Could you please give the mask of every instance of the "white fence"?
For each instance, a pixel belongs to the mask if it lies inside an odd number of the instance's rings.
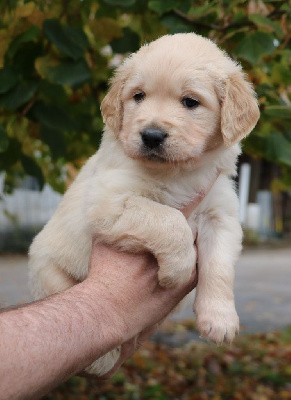
[[[3,194],[2,184],[4,179],[0,176],[0,191],[1,195],[0,206],[0,250],[25,250],[31,241],[33,237],[51,217],[62,197],[62,196],[51,189],[47,184],[42,191],[34,190],[27,188],[17,188],[11,195]]]
[[[22,227],[39,227],[44,225],[50,218],[57,206],[61,198],[61,195],[53,191],[49,186],[46,186],[41,192],[32,190],[22,189],[16,189],[12,195],[5,195],[0,203],[0,230],[2,231],[8,228],[9,229],[13,224]]]

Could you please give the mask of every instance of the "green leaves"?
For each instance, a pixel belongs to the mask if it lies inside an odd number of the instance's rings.
[[[55,160],[62,157],[65,157],[66,151],[66,142],[64,136],[62,132],[49,126],[44,125],[40,127],[40,131],[41,139],[49,146],[53,160]]]
[[[278,119],[282,120],[283,119],[290,120],[291,122],[291,107],[289,106],[272,105],[265,108],[264,113],[265,115]]]
[[[35,177],[37,180],[39,184],[40,188],[40,190],[43,188],[44,184],[45,183],[43,174],[41,169],[35,161],[31,158],[23,154],[21,157],[21,162],[25,172],[29,175]]]
[[[258,14],[252,14],[250,15],[249,16],[249,20],[253,22],[256,26],[270,32],[276,32],[279,36],[282,35],[282,29],[279,22],[271,20],[271,19],[265,16]]]
[[[75,129],[75,123],[72,116],[62,108],[54,105],[48,104],[43,103],[45,102],[37,102],[33,107],[30,113],[36,121],[37,120],[40,124],[49,128],[58,130],[62,132],[71,131]]]
[[[158,13],[158,14],[162,14],[167,12],[177,7],[177,1],[175,0],[170,0],[166,1],[160,0],[150,0],[148,4],[149,9],[150,9]]]
[[[291,141],[289,141],[279,132],[274,132],[269,135],[264,139],[264,143],[265,153],[266,158],[273,162],[284,164],[291,167]]]
[[[57,84],[70,86],[75,87],[80,85],[90,80],[91,78],[91,72],[88,66],[84,60],[72,61],[71,60],[67,61],[55,62],[50,65],[49,60],[45,57],[36,60],[36,69],[42,78],[47,79],[49,82]]]
[[[193,2],[190,0],[166,0],[168,1],[160,0],[150,0],[148,4],[148,8],[153,11],[157,13],[159,15],[161,15],[173,10],[180,10],[185,13],[187,13],[191,7],[191,6]],[[192,8],[197,8],[197,4],[196,6]]]
[[[17,110],[21,106],[22,106],[30,100],[36,92],[38,84],[38,81],[24,81],[15,86],[11,90],[4,94],[0,95],[0,107],[10,110]]]
[[[127,8],[128,7],[133,6],[136,2],[140,0],[102,0],[103,3],[108,5],[111,6],[118,6]]]
[[[85,51],[88,46],[88,42],[86,37],[82,30],[62,25],[55,19],[51,19],[44,22],[44,32],[47,37],[59,50],[63,54],[75,60],[80,59],[83,55]]]
[[[64,187],[62,166],[66,163],[78,165],[97,148],[103,127],[99,109],[100,101],[108,88],[108,79],[112,73],[112,60],[116,54],[126,54],[136,51],[142,43],[155,39],[163,34],[183,32],[195,32],[210,38],[216,42],[234,58],[242,62],[244,69],[255,84],[262,112],[260,123],[244,144],[249,154],[272,160],[291,172],[289,147],[291,127],[290,110],[287,106],[291,100],[289,87],[291,83],[289,38],[290,10],[284,0],[257,1],[245,2],[241,0],[206,1],[198,0],[74,0],[42,2],[25,1],[21,2],[15,0],[1,4],[0,42],[0,138],[1,168],[6,169],[12,181],[13,174],[33,173],[41,179],[36,167],[21,157],[23,153],[41,167],[46,179],[55,186]]]
[[[32,27],[25,31],[21,34],[16,37],[11,43],[7,52],[6,56],[8,59],[12,59],[18,51],[22,47],[24,43],[32,42],[36,42],[39,39],[40,33],[39,27],[33,26]]]
[[[180,17],[176,15],[172,14],[162,16],[161,20],[162,24],[168,29],[171,34],[180,33],[185,33],[189,32],[194,31],[193,26],[189,23]]]
[[[274,65],[272,71],[272,79],[274,83],[279,84],[287,85],[291,85],[291,71],[290,66],[286,65],[281,62]]]
[[[75,127],[75,124],[72,116],[64,110],[64,109],[54,105],[43,103],[45,102],[38,102],[32,108],[29,115],[32,119],[40,124],[40,133],[42,140],[49,146],[53,158],[64,157],[66,153],[66,144],[65,135],[67,132],[74,131]]]
[[[2,153],[6,151],[8,147],[9,143],[9,139],[8,138],[5,130],[4,128],[0,123],[0,153]]]
[[[54,83],[58,83],[62,85],[66,85],[74,87],[78,86],[84,83],[89,81],[91,77],[91,72],[88,67],[84,60],[80,60],[77,62],[64,62],[56,67],[51,69],[48,73],[48,80]]]
[[[35,63],[35,67],[40,76],[44,79],[46,79],[52,83],[74,87],[80,86],[91,79],[91,72],[84,58],[84,54],[89,45],[86,36],[82,30],[63,25],[54,19],[44,21],[44,32],[48,39],[56,46],[63,56],[70,58],[68,59],[57,59],[46,56],[38,58]]]
[[[258,131],[246,139],[246,146],[247,152],[253,151],[257,155],[261,156],[270,161],[284,167],[291,167],[291,137],[290,133],[291,125],[291,107],[282,105],[270,105],[263,108],[261,118],[264,122],[264,124],[260,123]]]
[[[43,31],[48,41],[41,36],[41,30],[35,26],[26,29],[12,40],[8,48],[5,59],[7,64],[0,72],[0,108],[12,112],[17,112],[21,129],[17,129],[17,123],[9,132],[11,138],[7,136],[4,126],[0,125],[0,144],[1,162],[0,168],[5,168],[17,171],[21,174],[25,173],[35,177],[39,183],[42,188],[45,180],[40,164],[44,166],[53,160],[56,165],[46,166],[47,170],[61,168],[65,160],[74,159],[79,156],[78,148],[82,149],[82,145],[78,147],[73,139],[80,127],[79,121],[84,120],[83,115],[75,116],[73,110],[69,105],[73,91],[90,81],[92,77],[91,71],[85,59],[85,54],[89,47],[89,43],[82,29],[62,24],[55,19],[44,21]],[[57,172],[55,173],[56,182],[52,181],[54,186],[63,187],[60,183]],[[87,119],[83,126],[90,127],[88,120],[93,117],[87,112]],[[35,154],[41,154],[41,162],[35,159]],[[47,52],[48,48],[48,42],[52,51]],[[57,160],[64,160],[58,164]],[[69,137],[72,143],[68,144]],[[67,112],[68,107],[71,113]]]
[[[15,72],[10,68],[4,68],[0,70],[0,94],[1,94],[5,93],[11,89],[17,84],[18,80],[18,78]]]
[[[18,161],[21,154],[21,146],[20,142],[16,139],[14,138],[10,138],[7,146],[7,142],[6,141],[5,148],[1,153],[0,162],[0,170],[4,170],[7,169],[7,170]]]
[[[248,61],[252,64],[256,64],[260,60],[262,56],[267,55],[273,53],[276,47],[275,44],[275,39],[273,35],[268,33],[257,31],[259,32],[253,32],[245,34],[245,35],[236,48],[235,51],[238,56]]]
[[[111,46],[113,51],[117,53],[123,53],[132,52],[136,51],[139,47],[140,43],[140,41],[139,37],[135,32],[128,28],[124,28],[123,30],[123,34],[121,38],[115,39],[110,43]]]

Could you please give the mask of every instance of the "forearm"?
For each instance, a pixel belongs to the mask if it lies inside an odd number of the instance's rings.
[[[81,371],[102,355],[115,348],[162,320],[195,285],[193,272],[192,279],[184,286],[165,290],[158,285],[157,276],[158,267],[150,255],[137,255],[122,253],[95,242],[92,249],[91,266],[87,280],[63,292],[19,309],[3,312],[0,316],[0,400],[9,400],[38,398],[75,373]]]
[[[37,398],[46,392],[51,388],[87,366],[96,359],[108,351],[122,343],[123,339],[119,320],[115,316],[112,306],[107,303],[103,293],[99,293],[97,288],[92,294],[92,288],[88,289],[88,284],[79,284],[63,293],[51,297],[44,300],[16,310],[0,313],[0,400],[7,400]],[[101,307],[96,306],[96,298],[100,298]],[[96,297],[92,302],[92,296]]]

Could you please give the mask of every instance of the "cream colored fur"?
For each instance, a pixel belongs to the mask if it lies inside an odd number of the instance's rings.
[[[197,326],[201,334],[218,343],[232,340],[239,328],[239,320],[235,309],[233,291],[234,265],[240,253],[242,233],[238,218],[238,203],[231,177],[236,174],[236,160],[240,151],[238,142],[252,130],[259,117],[258,105],[251,86],[245,79],[240,67],[209,40],[194,34],[179,34],[171,36],[165,36],[145,46],[128,58],[117,70],[110,89],[101,106],[105,124],[104,134],[101,146],[97,153],[91,157],[67,192],[52,218],[34,240],[30,250],[30,273],[32,290],[36,300],[63,290],[86,278],[92,239],[94,235],[101,241],[131,252],[147,250],[153,253],[158,260],[160,284],[166,286],[181,284],[189,279],[197,257],[193,245],[196,236],[199,262],[199,276],[194,307],[197,317]],[[144,155],[140,131],[149,126],[159,127],[168,133],[163,149],[162,159]],[[119,355],[119,348],[95,362],[87,371],[102,375],[114,365]],[[219,170],[220,175],[206,196],[187,220],[179,210],[186,205],[200,192],[207,189],[216,176]],[[181,102],[184,96],[199,100],[200,104],[196,109],[187,109]],[[132,97],[142,90],[146,97],[138,104]]]

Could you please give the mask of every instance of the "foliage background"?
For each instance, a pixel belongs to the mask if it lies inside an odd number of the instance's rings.
[[[255,85],[259,98],[262,115],[259,123],[253,134],[244,142],[244,151],[252,156],[266,159],[278,164],[280,171],[280,188],[291,187],[291,119],[290,96],[291,75],[290,62],[291,57],[290,2],[282,0],[265,1],[219,0],[200,1],[186,0],[43,0],[37,1],[7,0],[0,4],[0,170],[6,171],[4,191],[11,192],[20,178],[26,174],[36,177],[41,188],[46,181],[55,189],[61,192],[65,189],[68,175],[80,167],[83,161],[97,149],[102,131],[102,122],[99,109],[100,102],[107,88],[107,83],[115,65],[128,53],[137,50],[140,45],[163,34],[193,31],[211,38],[241,63]]]

